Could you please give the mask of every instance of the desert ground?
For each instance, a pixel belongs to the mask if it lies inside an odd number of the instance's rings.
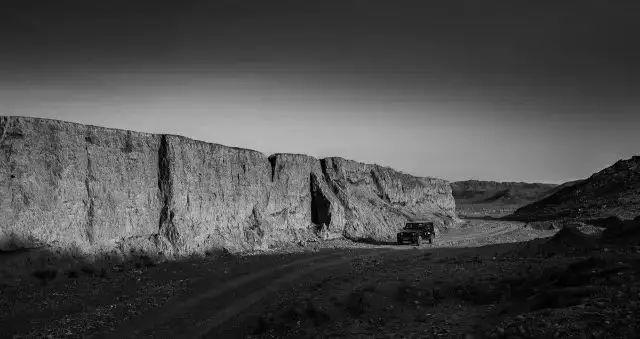
[[[592,236],[552,230],[538,230],[520,222],[468,219],[462,228],[441,232],[433,245],[366,244],[343,241],[330,241],[254,255],[234,255],[222,253],[175,262],[158,263],[147,258],[118,264],[75,264],[44,277],[36,262],[30,275],[5,275],[1,289],[0,326],[7,337],[232,337],[331,337],[338,336],[457,337],[467,335],[478,337],[604,337],[635,336],[639,331],[640,285],[637,278],[640,267],[640,247],[596,243]]]

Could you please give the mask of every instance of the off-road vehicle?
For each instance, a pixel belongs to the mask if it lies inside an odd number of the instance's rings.
[[[404,227],[402,231],[397,233],[397,244],[403,244],[408,242],[418,246],[420,245],[421,239],[427,240],[431,244],[435,235],[433,222],[421,221],[415,221],[411,222],[407,222]]]

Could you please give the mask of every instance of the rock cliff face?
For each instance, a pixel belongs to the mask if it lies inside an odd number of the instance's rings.
[[[113,248],[123,239],[143,237],[157,230],[160,201],[157,193],[158,181],[158,147],[159,137],[153,135],[73,124],[56,121],[24,118],[2,117],[0,121],[0,249],[51,245],[63,247],[96,248]]]
[[[614,216],[623,219],[632,219],[640,215],[640,156],[635,156],[629,159],[622,160],[584,180],[565,185],[553,194],[541,200],[516,210],[509,218],[520,220],[548,220],[562,218],[572,218],[585,220],[603,218]]]
[[[418,178],[376,165],[365,164],[339,158],[329,158],[321,160],[321,166],[326,179],[334,194],[344,207],[345,217],[343,232],[345,237],[357,240],[364,239],[390,241],[394,240],[398,226],[402,226],[406,220],[430,219],[436,221],[439,226],[448,226],[453,224],[455,220],[455,203],[451,194],[449,183],[443,180],[432,178]]]
[[[46,246],[78,250],[85,253],[139,251],[169,255],[184,255],[223,248],[235,251],[262,249],[281,244],[303,242],[323,237],[345,237],[353,239],[390,240],[407,219],[430,219],[441,225],[451,225],[455,220],[455,205],[448,182],[438,179],[413,177],[381,166],[364,164],[339,158],[317,159],[305,155],[277,154],[267,157],[258,152],[202,142],[171,135],[155,135],[42,119],[15,117],[0,117],[0,250]]]

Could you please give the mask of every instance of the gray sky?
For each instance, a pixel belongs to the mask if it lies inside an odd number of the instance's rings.
[[[72,1],[34,3],[4,7],[0,19],[0,113],[52,118],[141,131],[173,133],[207,141],[259,150],[267,154],[278,152],[304,153],[319,157],[337,156],[386,165],[420,176],[434,176],[452,180],[472,179],[558,182],[585,177],[619,159],[640,153],[640,48],[638,42],[640,5],[633,1],[535,1],[256,1],[135,2],[115,1],[105,3]]]

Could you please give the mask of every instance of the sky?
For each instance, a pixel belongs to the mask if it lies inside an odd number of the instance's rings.
[[[0,114],[42,117],[138,131],[178,134],[205,141],[258,150],[264,153],[303,153],[318,157],[336,156],[388,166],[419,176],[432,176],[454,181],[470,179],[559,183],[585,177],[621,159],[640,154],[640,1],[528,1],[514,0],[380,1],[352,0],[328,1],[233,0],[221,1],[60,1],[15,1],[0,10]]]

